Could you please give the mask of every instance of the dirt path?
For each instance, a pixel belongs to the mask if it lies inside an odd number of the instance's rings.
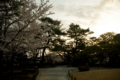
[[[39,73],[36,79],[37,80],[70,80],[68,77],[68,70],[74,69],[72,70],[77,71],[79,70],[75,67],[71,67],[61,66],[57,66],[59,67],[51,68],[45,68],[39,69]]]

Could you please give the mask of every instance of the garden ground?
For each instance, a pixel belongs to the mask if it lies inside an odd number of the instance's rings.
[[[39,70],[39,74],[37,75],[37,79],[35,80],[70,80],[68,76],[68,70],[72,70],[77,71],[79,70],[75,67],[59,66],[52,68],[40,68]]]
[[[101,70],[94,70],[82,72],[72,72],[70,75],[70,77],[72,80],[120,80],[120,69],[104,69],[104,68]],[[77,79],[75,79],[75,78],[76,78]]]
[[[68,67],[65,65],[63,66],[59,66],[51,68],[39,68],[39,74],[37,76],[36,80],[70,80],[68,76],[68,71],[70,70],[74,72],[78,72],[78,68],[76,67]],[[90,68],[90,71],[97,70],[98,70],[98,67],[94,67]],[[106,68],[101,68],[100,66],[99,70],[106,70]]]
[[[105,68],[99,67],[101,68],[96,67],[92,67],[91,66],[90,71],[80,72],[79,73],[77,67],[73,67],[61,66],[56,66],[58,67],[50,68],[39,68],[39,74],[37,76],[36,80],[70,80],[72,74],[74,79],[75,77],[76,79],[77,80],[120,80],[120,69]],[[70,79],[68,76],[68,71],[70,70],[74,71],[70,74]]]

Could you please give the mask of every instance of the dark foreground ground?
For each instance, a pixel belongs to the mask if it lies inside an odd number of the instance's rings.
[[[78,68],[76,67],[68,67],[65,65],[63,66],[59,66],[52,68],[39,68],[39,74],[37,76],[36,80],[70,80],[68,76],[68,70],[70,70],[74,72],[77,72],[78,70]],[[104,68],[100,67],[101,68],[97,67],[91,67],[90,70],[99,70],[97,69],[102,70],[106,69],[108,68]]]

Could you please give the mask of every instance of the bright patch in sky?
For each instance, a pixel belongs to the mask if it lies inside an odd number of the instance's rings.
[[[79,26],[83,28],[88,28],[89,26],[90,30],[94,31],[94,34],[91,36],[95,36],[97,37],[101,34],[108,32],[111,32],[120,33],[120,0],[49,0],[50,2],[53,6],[53,8],[49,10],[53,12],[56,13],[47,17],[50,17],[54,19],[60,20],[62,23],[64,28],[68,29],[70,24],[73,23],[81,25]],[[39,3],[38,0],[35,1],[38,3]]]

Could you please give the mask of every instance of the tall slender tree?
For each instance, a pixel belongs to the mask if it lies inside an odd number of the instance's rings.
[[[87,36],[88,35],[94,33],[88,29],[90,28],[86,29],[84,29],[80,28],[80,26],[76,24],[76,25],[72,23],[71,23],[67,32],[68,37],[69,37],[73,39],[74,39],[74,44],[72,45],[74,45],[76,50],[75,50],[73,54],[76,55],[74,54],[77,53],[78,48],[79,50],[83,50],[85,45],[85,40]],[[76,52],[75,52],[75,51],[76,51]]]
[[[50,38],[46,39],[45,44],[47,44],[43,47],[42,58],[41,62],[43,65],[44,61],[44,56],[46,48],[48,48],[49,45],[51,45],[51,41],[56,38],[55,36],[61,37],[58,35],[60,34],[64,34],[60,31],[60,27],[63,26],[59,23],[61,22],[57,20],[52,20],[54,19],[47,17],[43,17],[45,18],[41,18],[40,21],[49,23],[45,26],[48,27],[52,27],[51,30],[46,31],[46,32],[44,33],[48,35],[46,36]],[[45,29],[42,25],[43,31]],[[39,39],[39,34],[38,37]]]

